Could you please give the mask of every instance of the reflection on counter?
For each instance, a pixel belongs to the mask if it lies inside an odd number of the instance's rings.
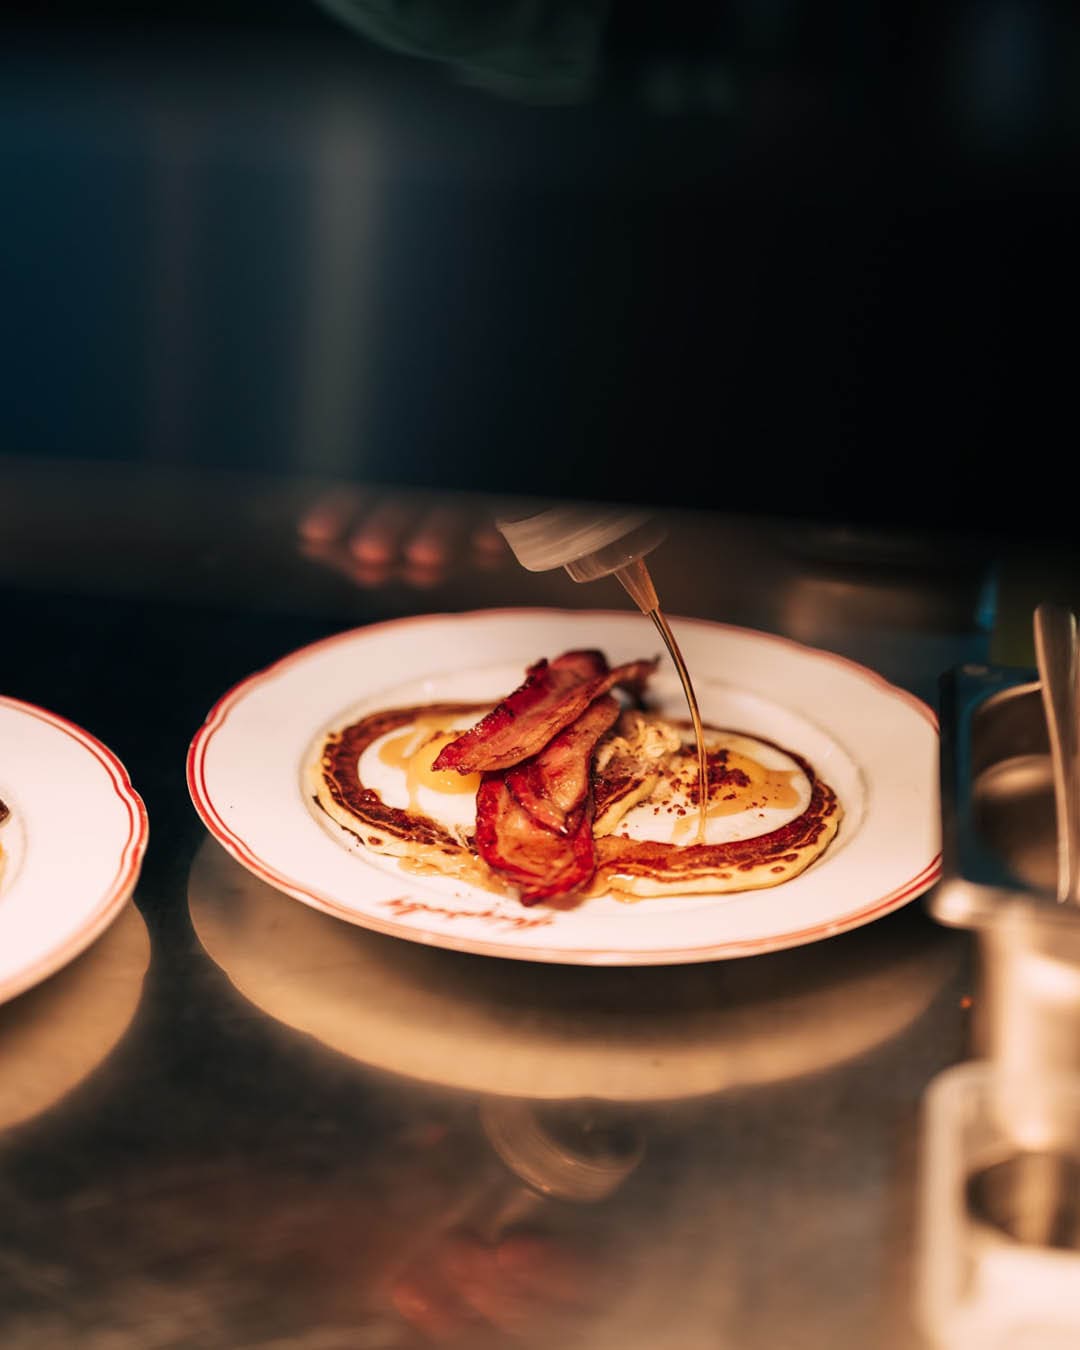
[[[562,1343],[597,1350],[770,1350],[779,1345],[913,1350],[907,1325],[908,1159],[898,1139],[923,1083],[954,1050],[939,1024],[919,1013],[954,996],[964,936],[920,921],[914,907],[856,932],[787,953],[697,967],[585,970],[483,959],[397,941],[333,920],[265,887],[208,839],[194,859],[187,890],[196,934],[238,992],[200,957],[206,988],[222,994],[215,1041],[172,1095],[164,1077],[159,1150],[121,1147],[68,1195],[61,1222],[29,1193],[0,1255],[12,1306],[3,1338],[21,1350],[72,1344],[91,1350],[170,1345],[216,1350],[422,1350],[433,1345],[475,1350],[547,1350]],[[243,1129],[171,1130],[166,1112],[228,1123],[243,1108]],[[77,1284],[28,1286],[76,1269]]]
[[[578,969],[476,958],[383,937],[316,912],[259,881],[208,837],[194,860],[189,879],[189,903],[194,927],[207,952],[244,996],[270,1016],[369,1066],[445,1087],[538,1100],[588,1098],[637,1103],[693,1098],[729,1089],[783,1081],[843,1062],[898,1034],[927,1007],[955,967],[957,946],[921,929],[889,942],[860,931],[804,948],[741,961],[676,968]]]
[[[130,901],[100,939],[75,961],[46,982],[0,1008],[0,1130],[19,1124],[47,1110],[92,1073],[118,1043],[133,1020],[141,996],[143,979],[149,963],[150,947],[146,926],[138,910]]]
[[[719,1343],[764,1348],[806,1321],[806,1348],[868,1343],[864,1295],[899,1276],[879,1264],[882,1229],[907,1223],[909,1181],[890,1126],[883,1134],[864,1111],[884,1095],[891,1118],[908,1090],[868,1070],[869,1055],[912,1044],[906,1034],[956,977],[966,945],[959,935],[919,922],[913,913],[801,949],[744,960],[668,968],[575,968],[480,958],[391,939],[316,912],[260,882],[208,837],[192,862],[188,892],[192,922],[203,947],[249,1004],[361,1066],[382,1097],[413,1112],[412,1124],[367,1159],[364,1179],[306,1203],[334,1211],[324,1221],[337,1232],[356,1203],[384,1235],[351,1304],[377,1314],[385,1346],[548,1347],[571,1335],[592,1349],[711,1350]],[[852,1162],[851,1130],[864,1153],[891,1174],[879,1204],[867,1218],[865,1176]],[[887,1290],[894,1330],[879,1345],[907,1347],[905,1288]],[[792,1267],[813,1272],[813,1291],[800,1279],[798,1313],[780,1286]],[[847,1292],[841,1323],[821,1316],[839,1281]],[[277,1179],[263,1208],[295,1213]]]

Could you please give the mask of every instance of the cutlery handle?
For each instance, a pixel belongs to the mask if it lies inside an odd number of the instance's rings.
[[[1043,603],[1035,609],[1034,634],[1042,697],[1048,730],[1053,776],[1057,826],[1058,856],[1058,898],[1059,902],[1080,903],[1080,766],[1078,714],[1080,708],[1077,618],[1071,610],[1060,605]]]

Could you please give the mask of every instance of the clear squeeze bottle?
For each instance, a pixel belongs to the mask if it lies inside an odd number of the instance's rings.
[[[539,572],[562,566],[574,581],[584,582],[614,575],[641,610],[656,626],[677,670],[690,713],[695,736],[698,764],[698,843],[704,843],[708,803],[708,768],[703,732],[697,700],[684,659],[662,609],[644,558],[666,538],[666,528],[650,514],[630,509],[557,505],[524,518],[495,521],[518,561],[528,570]]]

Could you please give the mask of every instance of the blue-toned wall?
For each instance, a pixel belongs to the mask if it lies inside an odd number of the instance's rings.
[[[1044,5],[947,6],[897,32],[877,10],[743,3],[693,33],[587,4],[480,6],[466,23],[423,26],[424,7],[383,5],[365,32],[345,0],[336,5],[165,12],[119,7],[94,24],[76,6],[44,28],[27,13],[10,22],[0,73],[2,368],[0,451],[245,466],[424,485],[643,497],[669,503],[913,518],[952,509],[994,455],[1053,437],[1069,402],[1069,352],[1050,337],[1050,323],[1066,319],[1077,208],[1073,152],[1080,143],[1080,42],[1068,9]]]

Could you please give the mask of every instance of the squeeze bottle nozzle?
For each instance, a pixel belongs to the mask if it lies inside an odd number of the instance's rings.
[[[651,614],[660,604],[643,558],[666,538],[666,529],[649,514],[628,509],[557,506],[522,519],[495,521],[521,565],[531,571],[545,571],[562,566],[576,582],[591,581],[607,575],[615,575],[644,614]]]

